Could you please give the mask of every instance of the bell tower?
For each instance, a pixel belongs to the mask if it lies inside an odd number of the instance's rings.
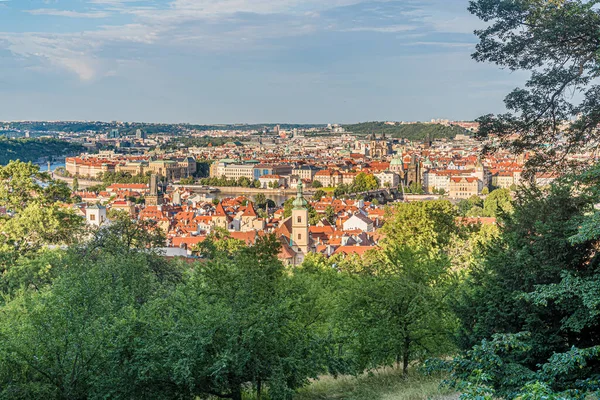
[[[292,216],[292,235],[291,242],[300,250],[305,254],[308,253],[310,244],[309,233],[309,215],[307,207],[308,203],[303,196],[303,186],[301,180],[297,187],[297,196],[293,203]]]

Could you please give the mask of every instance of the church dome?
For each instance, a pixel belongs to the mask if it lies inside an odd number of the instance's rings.
[[[390,166],[398,165],[402,165],[403,163],[402,159],[399,157],[397,156],[393,158],[390,163]]]

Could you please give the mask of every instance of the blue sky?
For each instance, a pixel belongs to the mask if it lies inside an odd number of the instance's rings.
[[[476,41],[473,31],[483,25],[466,11],[468,0],[405,0],[401,1],[325,0],[0,0],[0,120],[106,120],[203,123],[268,122],[343,123],[372,120],[428,120],[432,118],[471,119],[485,113],[501,111],[504,94],[523,81],[523,76],[472,61],[470,57]]]

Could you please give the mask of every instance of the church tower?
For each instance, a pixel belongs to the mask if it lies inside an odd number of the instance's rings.
[[[293,203],[292,216],[292,243],[305,254],[308,254],[310,242],[309,237],[309,215],[307,207],[308,203],[303,196],[303,186],[301,180],[297,187],[298,189],[296,198]]]
[[[163,195],[159,192],[159,188],[158,177],[156,174],[152,174],[150,178],[150,193],[146,197],[146,206],[155,206],[162,205],[163,201]]]

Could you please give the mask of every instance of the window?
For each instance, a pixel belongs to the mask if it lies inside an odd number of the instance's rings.
[[[301,236],[302,237],[300,233],[298,235],[298,240],[301,240]]]
[[[90,220],[93,221],[95,221],[96,218],[94,217],[96,217],[95,214],[91,214],[90,216]]]
[[[302,222],[302,220],[301,216],[298,216],[297,218],[297,222],[300,223]]]

